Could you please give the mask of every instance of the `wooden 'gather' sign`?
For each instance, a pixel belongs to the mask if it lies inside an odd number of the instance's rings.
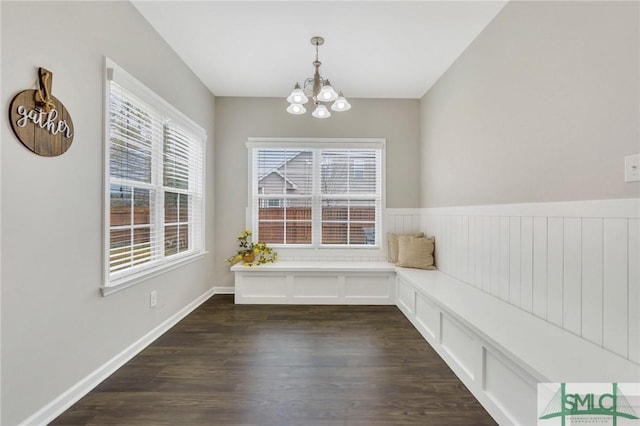
[[[74,134],[73,122],[69,113],[61,102],[51,94],[52,80],[53,76],[51,72],[43,68],[39,68],[38,75],[37,90],[23,90],[14,97],[10,105],[9,115],[12,128],[15,134],[22,144],[36,154],[49,157],[61,155],[68,150],[73,140]]]

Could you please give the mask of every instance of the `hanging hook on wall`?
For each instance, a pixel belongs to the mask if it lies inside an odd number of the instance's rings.
[[[36,96],[36,105],[44,110],[45,113],[49,113],[51,109],[55,108],[55,104],[53,100],[51,95],[52,81],[52,72],[44,68],[40,67],[38,71],[38,78]]]
[[[36,105],[44,109],[44,112],[47,113],[56,107],[51,96],[51,86],[53,83],[53,73],[45,68],[38,68],[38,89],[36,92]]]

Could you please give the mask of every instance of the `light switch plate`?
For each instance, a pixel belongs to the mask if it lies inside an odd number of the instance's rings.
[[[633,182],[640,181],[640,154],[630,155],[625,157],[625,182]]]

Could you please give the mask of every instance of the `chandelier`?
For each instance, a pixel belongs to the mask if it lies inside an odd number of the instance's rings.
[[[318,36],[311,38],[311,44],[315,46],[316,50],[316,58],[313,64],[315,68],[314,76],[305,80],[302,88],[298,82],[287,99],[290,104],[287,108],[287,112],[296,115],[305,114],[307,109],[303,106],[311,99],[315,105],[315,109],[312,113],[313,117],[322,119],[329,118],[331,114],[324,103],[334,102],[331,106],[331,110],[339,112],[348,110],[352,107],[340,91],[339,95],[333,88],[329,80],[320,76],[319,69],[321,63],[318,59],[318,47],[324,43],[324,39]]]

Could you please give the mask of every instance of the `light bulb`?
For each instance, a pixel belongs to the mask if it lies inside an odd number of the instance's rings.
[[[329,81],[330,80],[326,80],[325,83],[318,94],[318,98],[322,101],[324,102],[333,101],[337,99],[338,97],[338,93],[334,90]]]
[[[309,101],[308,100],[303,91],[298,83],[296,83],[296,85],[287,99],[287,101],[293,104],[304,104]]]
[[[315,110],[313,111],[312,116],[316,118],[324,119],[325,118],[329,118],[332,114],[327,110],[326,106],[322,104],[318,104]]]
[[[333,104],[332,103],[331,109],[335,111],[340,111],[340,112],[349,110],[351,107],[350,103],[344,97],[341,91],[338,98]]]
[[[296,115],[305,114],[306,110],[303,105],[292,103],[294,104],[290,104],[286,110],[288,113]]]

